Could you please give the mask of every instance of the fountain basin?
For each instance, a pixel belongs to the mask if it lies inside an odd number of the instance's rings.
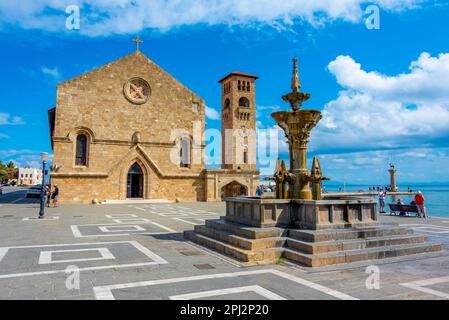
[[[296,145],[305,147],[308,143],[311,131],[322,118],[321,111],[317,110],[296,110],[294,111],[280,111],[272,113],[271,116],[276,122],[283,130],[288,141],[292,146]]]
[[[226,215],[224,219],[231,222],[238,223],[254,227],[265,228],[270,227],[297,228],[314,230],[327,229],[335,229],[372,226],[378,224],[376,211],[377,201],[368,199],[356,199],[314,200],[262,198],[256,197],[232,197],[226,199]]]

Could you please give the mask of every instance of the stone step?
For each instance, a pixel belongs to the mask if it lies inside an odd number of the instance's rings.
[[[308,254],[285,248],[284,247],[283,256],[288,259],[310,267],[314,267],[332,265],[361,261],[381,259],[414,254],[432,252],[438,251],[442,249],[441,244],[433,244],[429,242],[414,244],[407,244],[361,249],[318,254]]]
[[[340,251],[354,250],[361,249],[406,244],[414,244],[426,242],[429,237],[417,235],[393,235],[395,236],[390,236],[371,238],[367,238],[331,241],[316,242],[316,243],[298,240],[297,239],[287,238],[286,242],[286,246],[290,249],[301,252],[301,253],[316,254]]]
[[[249,227],[245,225],[240,224],[227,221],[223,219],[211,219],[206,221],[206,226],[212,228],[228,232],[244,238],[251,239],[258,239],[267,238],[280,237],[288,232],[284,229],[273,227],[267,228],[263,228]]]
[[[202,225],[198,225],[193,228],[198,234],[223,242],[242,249],[251,250],[256,250],[272,248],[279,247],[283,247],[286,242],[286,238],[278,237],[268,238],[254,239],[250,239],[238,236],[232,233],[226,231],[213,228],[208,226]]]
[[[332,241],[356,239],[363,239],[381,237],[389,236],[410,235],[414,234],[413,229],[391,225],[382,226],[370,228],[345,229],[323,230],[301,230],[289,229],[288,237],[303,241],[312,242]]]
[[[189,240],[193,241],[193,242],[225,255],[229,256],[239,261],[246,262],[252,262],[254,263],[267,261],[268,262],[273,262],[278,258],[282,256],[282,249],[278,248],[264,249],[253,251],[242,249],[231,245],[208,237],[197,233],[194,231],[184,231],[184,237]]]

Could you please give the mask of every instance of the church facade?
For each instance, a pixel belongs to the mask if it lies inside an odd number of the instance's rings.
[[[61,203],[86,203],[132,199],[164,199],[172,201],[220,201],[223,197],[242,194],[253,195],[259,182],[259,174],[256,167],[255,118],[255,76],[234,72],[221,80],[223,101],[222,111],[223,159],[222,169],[211,170],[205,168],[205,104],[203,100],[139,51],[89,72],[58,84],[55,108],[48,111],[52,149],[54,156],[50,175],[52,185],[59,185]]]

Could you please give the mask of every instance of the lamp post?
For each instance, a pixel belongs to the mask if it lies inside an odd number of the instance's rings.
[[[47,161],[49,157],[48,153],[45,152],[41,153],[42,168],[43,166],[42,173],[42,184],[40,202],[39,219],[40,219],[44,218],[45,212],[45,205],[44,201],[45,201],[44,197],[45,193],[45,173],[46,161]]]

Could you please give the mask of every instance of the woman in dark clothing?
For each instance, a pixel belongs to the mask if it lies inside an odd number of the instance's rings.
[[[59,189],[57,185],[56,184],[54,187],[54,190],[51,196],[51,197],[53,200],[53,205],[55,208],[59,205],[58,204]]]

